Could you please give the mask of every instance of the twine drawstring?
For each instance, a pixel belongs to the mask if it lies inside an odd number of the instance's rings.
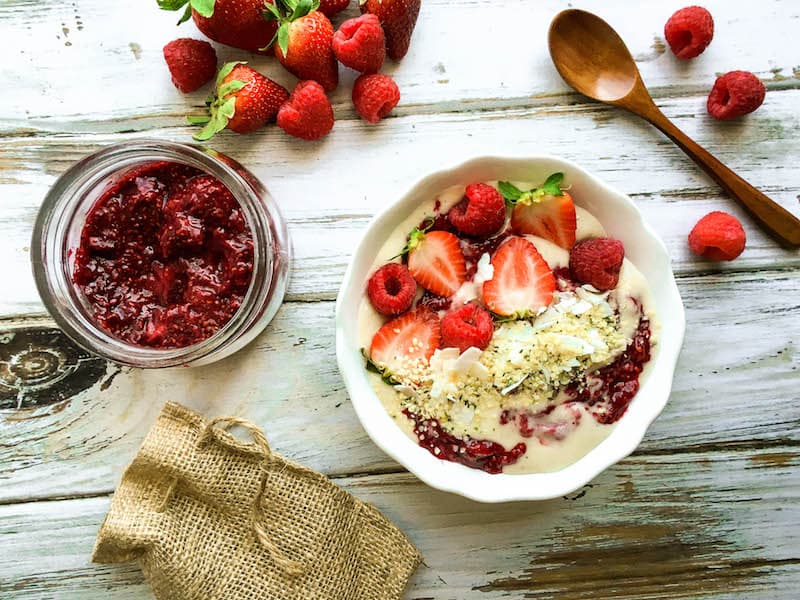
[[[217,417],[208,423],[201,441],[205,439],[209,434],[213,435],[214,427],[226,431],[235,426],[239,426],[248,431],[253,439],[253,444],[264,459],[262,465],[264,473],[252,507],[252,525],[256,538],[259,542],[270,555],[273,561],[289,576],[293,577],[303,574],[306,569],[300,562],[287,558],[272,540],[266,528],[263,524],[264,518],[262,508],[262,502],[267,489],[270,462],[272,453],[267,439],[262,430],[255,424],[247,420],[235,417]]]

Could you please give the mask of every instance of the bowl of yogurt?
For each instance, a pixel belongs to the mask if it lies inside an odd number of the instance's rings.
[[[366,431],[378,446],[432,487],[486,502],[554,498],[576,490],[635,449],[668,400],[685,327],[684,313],[666,249],[629,198],[567,160],[544,156],[529,158],[481,157],[425,177],[372,221],[356,250],[337,298],[337,358],[350,398]]]

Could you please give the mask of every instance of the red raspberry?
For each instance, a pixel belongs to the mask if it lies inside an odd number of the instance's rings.
[[[504,224],[506,216],[505,202],[501,194],[492,186],[482,183],[473,183],[466,187],[464,199],[450,209],[448,216],[450,223],[460,232],[467,235],[479,237],[485,237],[497,232]]]
[[[454,347],[463,352],[470,347],[476,347],[482,350],[488,346],[494,331],[492,319],[488,312],[474,303],[470,303],[449,312],[442,318],[441,329],[442,347]]]
[[[343,64],[362,73],[378,73],[385,59],[386,52],[384,32],[379,19],[374,15],[369,13],[343,22],[333,37],[332,44],[334,53],[339,61]]]
[[[357,78],[354,84],[352,92],[352,99],[356,110],[360,116],[368,122],[373,124],[377,123],[396,106],[400,99],[400,93],[396,84],[389,76],[381,74],[364,74]]]
[[[714,24],[712,16],[707,9],[699,6],[691,6],[679,10],[673,14],[667,22],[664,31],[665,37],[671,49],[677,58],[684,60],[695,58],[703,52],[712,40],[714,32]]]
[[[404,265],[397,263],[389,263],[379,268],[372,276],[368,283],[367,294],[374,308],[383,315],[392,316],[398,315],[409,309],[415,297],[417,286],[416,282]]]
[[[698,255],[713,261],[729,261],[738,257],[745,248],[746,240],[746,234],[740,222],[732,215],[719,211],[714,211],[700,219],[689,234],[688,241],[691,251]]]
[[[171,41],[163,47],[163,54],[172,78],[172,82],[179,91],[186,93],[197,90],[214,77],[216,72],[217,58],[214,48],[208,42],[187,38],[182,38]]]
[[[708,113],[713,117],[722,120],[733,119],[755,111],[764,101],[766,89],[762,81],[752,73],[744,71],[732,71],[718,77],[708,97],[707,104]]]
[[[570,253],[569,266],[573,277],[579,282],[592,285],[599,290],[609,290],[616,287],[624,257],[624,246],[619,240],[608,238],[592,238],[575,243]]]
[[[308,140],[316,140],[328,134],[334,126],[334,116],[332,107],[321,85],[315,81],[301,81],[296,85],[289,98],[279,109],[277,117],[277,124],[287,133],[293,136]]]

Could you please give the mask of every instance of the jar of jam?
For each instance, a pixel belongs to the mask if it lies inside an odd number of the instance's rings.
[[[33,272],[41,298],[59,327],[77,344],[113,362],[143,368],[205,365],[229,355],[253,340],[273,318],[285,295],[291,254],[287,228],[273,199],[255,176],[229,157],[202,147],[155,140],[137,140],[109,146],[80,161],[61,176],[48,192],[36,220],[31,248]]]

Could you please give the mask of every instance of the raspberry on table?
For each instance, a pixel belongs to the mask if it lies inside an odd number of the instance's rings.
[[[695,58],[705,50],[712,40],[714,32],[714,21],[708,10],[699,6],[690,6],[679,10],[672,15],[665,25],[664,34],[671,49],[677,58],[684,60]]]
[[[384,62],[386,54],[385,38],[383,29],[377,16],[368,13],[358,17],[344,21],[334,35],[332,41],[332,46],[334,53],[339,61],[346,66],[363,73],[377,73],[380,69]]]
[[[172,82],[179,91],[186,93],[196,91],[216,75],[217,57],[214,49],[209,42],[188,38],[180,38],[170,42],[164,46],[163,51],[164,58],[171,75]]]
[[[371,303],[376,310],[383,315],[392,316],[398,315],[409,309],[414,299],[417,289],[417,283],[404,265],[397,263],[389,263],[379,268],[372,276],[368,282],[367,293]]]
[[[499,191],[490,185],[483,183],[474,183],[466,186],[464,199],[449,210],[448,219],[453,226],[462,233],[470,236],[483,237],[496,233],[504,224],[506,215],[505,201]]]
[[[397,105],[400,99],[400,93],[398,87],[391,77],[383,74],[364,74],[357,78],[354,84],[352,92],[352,99],[356,110],[361,117],[368,122],[373,124],[377,123]]]
[[[763,83],[757,76],[750,72],[737,70],[729,72],[717,78],[707,100],[707,111],[712,117],[722,120],[730,120],[753,112],[763,103],[766,93],[766,89]]]
[[[476,304],[470,303],[449,312],[442,318],[441,327],[442,347],[454,347],[463,352],[472,346],[482,350],[487,347],[492,337],[494,330],[492,319],[488,312]]]
[[[569,267],[574,278],[581,283],[591,285],[600,290],[609,290],[616,287],[625,255],[624,245],[618,240],[610,238],[592,238],[577,242],[570,252]]]
[[[735,259],[743,252],[746,242],[746,234],[741,224],[737,218],[727,213],[720,211],[715,211],[706,215],[698,221],[688,236],[689,247],[693,253],[713,261],[729,261]]]
[[[291,136],[312,141],[319,139],[329,134],[334,125],[334,115],[332,107],[321,85],[315,81],[300,81],[292,92],[289,98],[280,108],[277,115],[277,125]]]

